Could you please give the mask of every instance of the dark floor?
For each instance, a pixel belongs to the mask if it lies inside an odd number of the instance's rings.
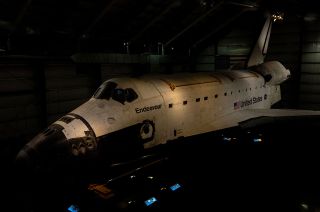
[[[152,156],[138,160],[134,160],[126,164],[103,170],[95,175],[87,171],[74,173],[67,171],[53,175],[41,175],[29,177],[28,173],[21,173],[13,171],[12,161],[19,145],[8,147],[2,156],[5,163],[1,191],[5,197],[3,207],[9,207],[9,211],[71,211],[70,205],[78,207],[80,211],[104,211],[121,209],[128,210],[157,209],[166,210],[173,209],[184,210],[192,208],[202,211],[206,210],[215,211],[315,211],[320,204],[319,151],[319,143],[320,117],[303,117],[301,118],[290,118],[274,119],[264,118],[243,123],[241,127],[179,140],[150,152]],[[100,195],[87,189],[89,185],[94,184],[105,184],[114,196],[105,199]],[[156,201],[147,207],[147,200]],[[171,186],[177,190],[172,191]]]

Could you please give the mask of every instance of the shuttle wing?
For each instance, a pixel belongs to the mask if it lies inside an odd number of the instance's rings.
[[[201,133],[229,128],[238,126],[242,123],[240,122],[249,121],[247,120],[263,117],[285,117],[308,116],[320,116],[320,111],[305,110],[283,109],[246,109],[248,110],[237,111],[224,115],[220,117],[216,117],[215,120],[214,120],[209,123],[205,123],[204,126],[203,125],[201,129],[195,130]]]

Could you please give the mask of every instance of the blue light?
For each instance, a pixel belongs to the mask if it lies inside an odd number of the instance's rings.
[[[145,201],[144,202],[146,206],[149,206],[156,202],[158,200],[154,197],[151,197],[151,198]]]
[[[171,190],[174,191],[180,188],[181,186],[181,185],[177,183],[178,184],[175,184],[171,186],[170,187]]]
[[[70,207],[69,205],[68,211],[73,212],[79,212],[79,207],[75,205],[71,205]]]

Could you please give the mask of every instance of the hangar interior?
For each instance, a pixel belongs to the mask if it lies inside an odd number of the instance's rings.
[[[148,73],[165,73],[214,71],[221,68],[236,67],[244,68],[250,52],[264,22],[266,11],[282,13],[284,17],[283,21],[276,22],[273,26],[266,60],[279,60],[291,71],[292,77],[282,85],[282,101],[275,107],[320,110],[320,18],[319,9],[315,1],[265,0],[250,1],[240,0],[130,0],[112,0],[106,1],[72,0],[68,1],[56,0],[41,1],[37,0],[12,0],[0,2],[0,122],[1,157],[4,167],[10,169],[16,153],[25,143],[50,124],[89,99],[100,84],[106,80],[114,77],[137,76]]]

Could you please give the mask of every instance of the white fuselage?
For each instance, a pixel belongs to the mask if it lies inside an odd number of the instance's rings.
[[[214,120],[218,120],[230,113],[237,111],[248,109],[257,109],[270,108],[272,104],[280,100],[280,85],[267,85],[263,77],[258,73],[251,71],[230,71],[211,73],[189,73],[169,75],[145,76],[141,78],[120,78],[108,80],[117,84],[117,88],[125,89],[130,88],[136,92],[137,97],[134,101],[122,103],[111,98],[107,99],[94,97],[70,113],[79,115],[88,122],[98,139],[109,134],[138,124],[142,124],[137,133],[142,139],[147,138],[151,138],[147,142],[143,142],[144,148],[149,148],[181,137],[185,137],[202,133],[221,129],[221,125],[208,129],[200,128]],[[88,129],[86,125],[76,119],[68,124],[59,120],[54,123],[60,125],[64,128],[63,132],[67,139],[82,137]],[[145,121],[152,123],[146,130],[142,130],[142,126]],[[132,139],[132,135],[128,135],[128,139]]]

